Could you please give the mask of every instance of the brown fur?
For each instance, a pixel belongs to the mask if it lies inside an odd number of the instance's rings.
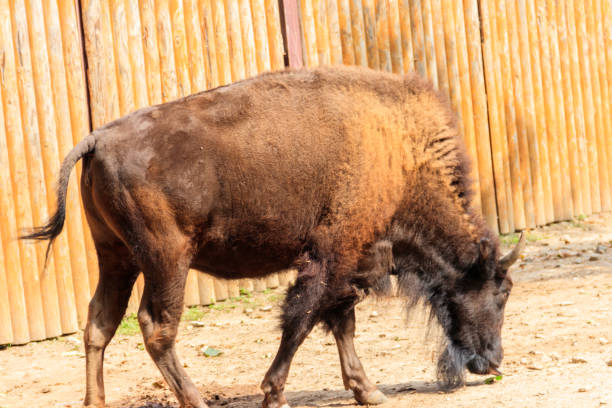
[[[286,402],[282,393],[292,355],[311,329],[318,321],[326,322],[338,341],[345,383],[361,403],[375,403],[383,397],[366,377],[353,349],[354,305],[371,289],[381,289],[394,267],[404,283],[424,269],[419,295],[432,290],[430,283],[442,278],[450,290],[482,257],[482,238],[492,241],[489,259],[497,260],[497,243],[471,205],[468,160],[450,108],[428,83],[414,75],[400,76],[351,66],[271,73],[130,114],[97,130],[73,150],[62,166],[58,211],[50,223],[28,237],[53,240],[63,226],[65,186],[70,169],[83,155],[82,196],[101,264],[101,283],[92,302],[86,335],[88,384],[85,404],[104,405],[101,352],[112,337],[137,270],[143,270],[146,284],[139,317],[147,349],[183,406],[205,406],[175,357],[174,344],[187,271],[191,267],[225,278],[259,277],[293,265],[300,269],[296,285],[289,290],[283,314],[283,337],[278,354],[263,383],[264,407],[275,408]],[[442,300],[431,298],[442,322],[451,325]],[[119,303],[112,315],[104,316],[108,302]]]

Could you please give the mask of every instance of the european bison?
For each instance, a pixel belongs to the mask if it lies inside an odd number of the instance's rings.
[[[461,384],[465,367],[477,374],[495,373],[502,360],[501,331],[504,309],[512,284],[507,269],[517,259],[524,240],[506,257],[499,258],[497,237],[487,228],[471,201],[468,159],[452,111],[430,84],[414,75],[401,76],[359,68],[339,67],[271,73],[132,113],[89,134],[69,154],[61,165],[57,211],[47,224],[23,238],[53,240],[62,230],[65,214],[65,196],[71,168],[83,158],[82,198],[98,255],[100,276],[85,329],[87,406],[104,407],[103,353],[124,313],[137,272],[144,272],[145,288],[138,316],[147,349],[183,408],[207,406],[181,366],[175,351],[175,338],[183,304],[183,294],[188,268],[195,268],[223,278],[255,278],[292,266],[298,269],[297,283],[288,290],[282,313],[282,339],[277,355],[263,380],[264,408],[288,407],[283,391],[293,355],[316,323],[323,322],[336,338],[345,387],[352,390],[358,403],[377,404],[386,399],[368,379],[354,350],[355,304],[370,291],[384,292],[391,273],[397,274],[400,289],[410,303],[423,298],[445,331],[448,342],[437,367],[441,379],[449,386]]]

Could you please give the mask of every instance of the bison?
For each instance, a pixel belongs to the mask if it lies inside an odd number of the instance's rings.
[[[428,82],[413,74],[403,76],[353,67],[335,67],[269,73],[156,106],[141,109],[92,132],[69,153],[60,167],[57,210],[48,223],[22,238],[49,240],[49,246],[62,230],[65,217],[65,198],[71,169],[82,158],[81,194],[99,261],[99,283],[90,304],[84,339],[86,354],[86,406],[104,407],[103,354],[125,311],[131,289],[140,270],[144,273],[145,285],[138,316],[146,348],[182,407],[207,407],[177,358],[175,342],[189,267],[227,279],[260,277],[291,266],[298,269],[296,282],[287,292],[282,315],[282,340],[277,354],[262,383],[264,408],[288,407],[283,391],[293,355],[310,331],[320,321],[332,332],[337,343],[344,384],[361,404],[380,404],[386,398],[367,377],[354,350],[355,304],[370,292],[386,293],[391,273],[398,275],[399,289],[409,305],[422,298],[444,330],[447,345],[438,362],[438,376],[448,387],[462,384],[465,369],[478,374],[496,373],[502,359],[501,332],[504,310],[512,284],[507,268],[518,258],[524,239],[505,257],[499,255],[497,238],[483,221],[472,200],[469,162],[454,116],[447,103]]]

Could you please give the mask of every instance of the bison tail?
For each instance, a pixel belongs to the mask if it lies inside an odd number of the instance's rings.
[[[45,225],[34,228],[18,238],[25,240],[49,240],[45,258],[45,266],[53,242],[63,229],[65,219],[66,205],[66,197],[70,174],[76,163],[84,156],[89,153],[93,152],[95,145],[95,135],[92,133],[87,136],[74,147],[65,158],[60,169],[57,191],[57,209]]]

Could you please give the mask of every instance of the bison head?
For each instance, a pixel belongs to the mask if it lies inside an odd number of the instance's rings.
[[[508,272],[509,267],[517,260],[525,244],[525,237],[522,233],[518,243],[510,253],[498,259],[496,245],[486,238],[480,240],[478,259],[463,273],[459,274],[453,285],[445,287],[437,300],[438,304],[433,304],[433,312],[437,316],[445,331],[447,339],[446,347],[440,357],[438,364],[438,377],[446,387],[453,388],[463,384],[465,368],[475,374],[500,374],[498,368],[504,356],[501,341],[501,331],[504,318],[504,309],[512,287],[512,280]]]

